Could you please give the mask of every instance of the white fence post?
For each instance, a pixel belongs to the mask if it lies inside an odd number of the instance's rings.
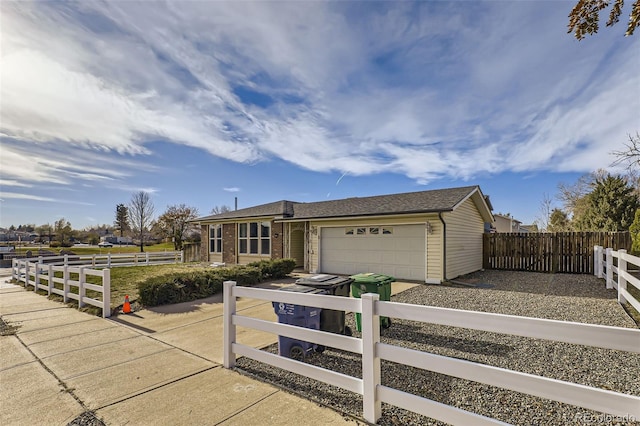
[[[146,257],[145,255],[146,259],[146,263],[148,266],[149,262],[149,252],[146,252]]]
[[[65,261],[65,263],[63,273],[63,301],[64,303],[68,303],[69,283],[68,284],[69,278],[69,273],[68,266]]]
[[[33,265],[35,270],[34,273],[34,281],[35,279],[34,286],[34,291],[37,291],[38,289],[40,278],[40,264],[39,262]]]
[[[107,258],[107,268],[111,268],[111,253],[108,253]]]
[[[54,287],[54,275],[53,266],[54,265],[50,264],[48,266],[48,295],[50,296]]]
[[[598,256],[598,247],[600,246],[595,245],[594,248],[594,275],[599,278],[599,274],[600,260]]]
[[[110,269],[103,269],[102,274],[102,281],[103,291],[102,289],[103,297],[103,318],[110,317],[111,313],[110,304]]]
[[[618,302],[621,304],[627,303],[627,302],[622,293],[623,290],[627,291],[627,280],[623,276],[623,271],[627,271],[627,262],[625,257],[628,251],[622,249],[618,251],[618,284],[617,288],[618,292]]]
[[[381,382],[380,359],[377,355],[376,346],[380,341],[380,319],[376,312],[375,306],[379,301],[379,294],[374,294],[368,293],[361,296],[362,314],[362,343],[363,347],[362,358],[363,400],[363,409],[364,419],[370,423],[376,423],[381,416],[381,402],[377,396],[377,387]]]
[[[180,256],[179,261],[180,263],[184,263],[184,250],[180,252]]]
[[[25,261],[25,290],[28,290],[29,280],[30,275],[29,274],[29,263],[26,259]]]
[[[96,263],[96,257],[95,253],[92,257],[92,267],[95,267]]]
[[[612,253],[613,249],[611,248],[607,248],[606,251],[606,288],[609,289],[613,288],[613,258]]]
[[[232,320],[236,312],[236,299],[233,295],[233,290],[236,285],[236,281],[225,281],[223,284],[223,332],[224,336],[223,347],[223,364],[225,368],[231,368],[235,366],[235,355],[232,346],[236,339],[236,328]]]
[[[65,254],[64,257],[64,265],[67,266],[68,266],[68,254]]]
[[[84,306],[84,302],[83,299],[85,296],[86,291],[84,286],[86,279],[86,274],[85,269],[84,267],[80,267],[79,273],[78,298],[78,307],[79,309]]]

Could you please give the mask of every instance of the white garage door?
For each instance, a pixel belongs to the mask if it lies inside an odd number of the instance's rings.
[[[371,272],[389,275],[399,279],[420,280],[425,280],[425,263],[426,258],[425,243],[425,225],[400,225],[398,226],[373,226],[351,227],[321,228],[320,257],[321,272],[350,275],[360,273]]]

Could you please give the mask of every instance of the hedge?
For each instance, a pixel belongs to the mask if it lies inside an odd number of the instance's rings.
[[[266,279],[276,279],[285,277],[295,269],[295,259],[278,259],[276,260],[255,262],[247,265],[185,272],[167,274],[150,278],[139,284],[139,302],[145,306],[154,306],[191,301],[211,296],[222,291],[224,281],[236,281],[239,285],[252,286]]]

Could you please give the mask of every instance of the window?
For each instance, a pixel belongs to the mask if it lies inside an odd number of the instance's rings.
[[[366,233],[366,228],[357,228],[356,230],[356,234],[359,235],[365,235]]]
[[[222,227],[221,223],[216,225],[210,225],[209,228],[210,252],[215,253],[222,253]]]
[[[345,235],[354,235],[354,229],[352,228],[345,228]]]
[[[382,234],[387,235],[393,234],[393,228],[382,228]]]
[[[379,228],[375,227],[370,227],[369,230],[369,234],[374,235],[378,235],[379,233]]]
[[[270,222],[251,222],[239,224],[238,236],[239,254],[257,254],[266,255],[270,254],[270,245],[271,229]]]

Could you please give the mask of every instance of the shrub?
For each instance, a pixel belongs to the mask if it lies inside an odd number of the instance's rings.
[[[283,278],[295,268],[295,261],[291,259],[280,259],[272,261],[265,260],[247,265],[167,274],[150,278],[138,285],[141,305],[154,306],[190,301],[211,296],[222,291],[224,281],[236,281],[238,285],[249,286],[257,284],[267,278]]]
[[[262,260],[257,262],[249,263],[247,266],[255,267],[260,269],[263,278],[277,279],[286,277],[289,274],[295,269],[296,263],[294,259],[277,259],[273,260]]]
[[[56,241],[52,241],[49,243],[49,247],[52,248],[56,248],[60,247],[60,242]]]

